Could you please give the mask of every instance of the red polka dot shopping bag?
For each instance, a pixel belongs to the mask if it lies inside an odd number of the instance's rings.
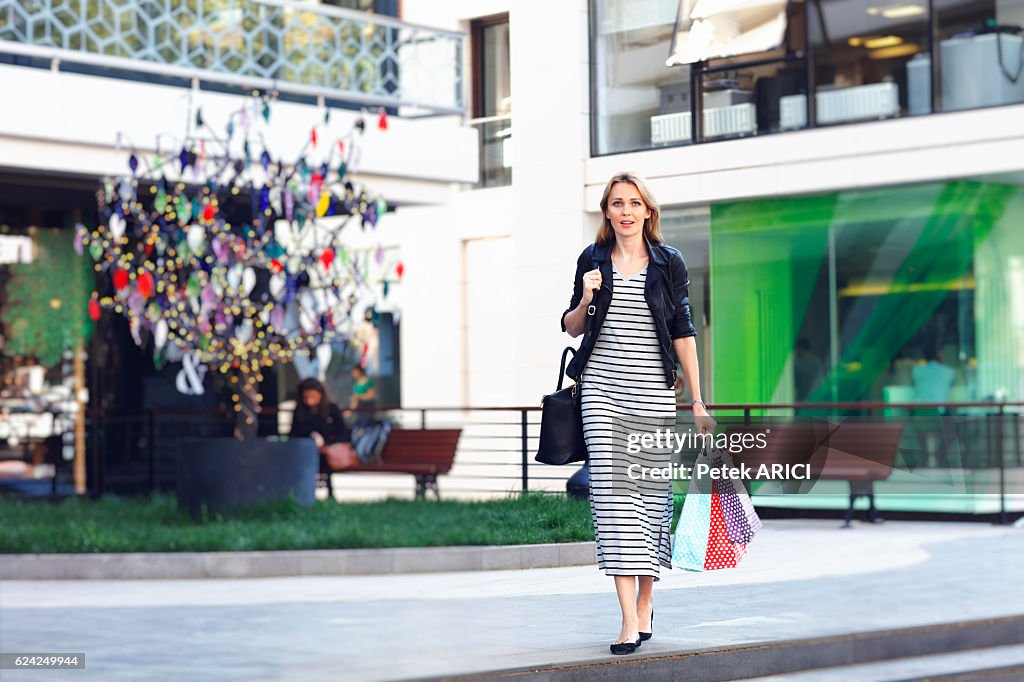
[[[715,479],[705,476],[691,476],[683,507],[673,539],[672,566],[691,571],[705,571],[736,567],[746,553],[747,546],[762,525],[741,482],[728,479]],[[708,464],[713,468],[734,468],[731,459],[724,451],[713,451],[709,448],[699,454],[694,469],[701,463]]]

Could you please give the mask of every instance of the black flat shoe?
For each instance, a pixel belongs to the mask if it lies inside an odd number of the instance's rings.
[[[610,647],[611,653],[615,655],[622,655],[634,653],[640,646],[642,640],[638,638],[635,643],[627,642],[611,644]]]
[[[641,642],[649,640],[653,635],[653,616],[654,612],[652,608],[651,620],[651,624],[652,632],[645,632],[641,631],[638,633]]]

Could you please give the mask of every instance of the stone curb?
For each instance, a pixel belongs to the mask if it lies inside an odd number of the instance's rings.
[[[557,544],[322,550],[227,552],[194,552],[22,554],[0,554],[0,580],[77,579],[167,579],[299,576],[377,575],[450,571],[499,570],[587,565],[596,563],[595,542]]]
[[[700,649],[663,652],[645,656],[642,648],[634,656],[610,657],[605,660],[523,667],[477,673],[414,678],[407,682],[475,682],[509,680],[517,682],[672,682],[676,680],[699,680],[703,682],[727,682],[735,679],[736,671],[743,671],[744,678],[792,674],[814,669],[888,661],[911,656],[922,656],[1024,643],[1024,615],[1017,615],[789,640],[747,643]]]

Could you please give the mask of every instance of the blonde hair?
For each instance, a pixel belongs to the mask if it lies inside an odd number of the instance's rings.
[[[660,230],[660,210],[657,202],[641,177],[631,172],[625,171],[615,174],[608,182],[604,190],[600,204],[602,215],[602,222],[596,237],[596,243],[601,244],[614,240],[615,234],[610,222],[606,215],[609,202],[609,196],[613,187],[617,183],[627,183],[635,186],[651,214],[644,222],[643,229],[644,238],[657,245],[665,242]]]

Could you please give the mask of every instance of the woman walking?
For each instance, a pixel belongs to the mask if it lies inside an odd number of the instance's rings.
[[[670,449],[640,446],[628,435],[675,428],[676,360],[691,391],[696,427],[705,432],[713,425],[701,397],[694,328],[690,316],[687,270],[680,251],[664,243],[660,230],[658,205],[640,177],[630,173],[618,173],[607,184],[601,200],[603,219],[595,243],[587,247],[578,259],[572,298],[562,317],[562,329],[574,337],[585,335],[566,373],[580,383],[584,432],[589,457],[591,510],[595,529],[598,568],[613,577],[622,614],[621,630],[611,647],[612,654],[630,654],[653,634],[653,583],[660,579],[660,568],[671,568],[671,528],[673,500],[670,480],[638,478],[639,471],[670,466]]]

